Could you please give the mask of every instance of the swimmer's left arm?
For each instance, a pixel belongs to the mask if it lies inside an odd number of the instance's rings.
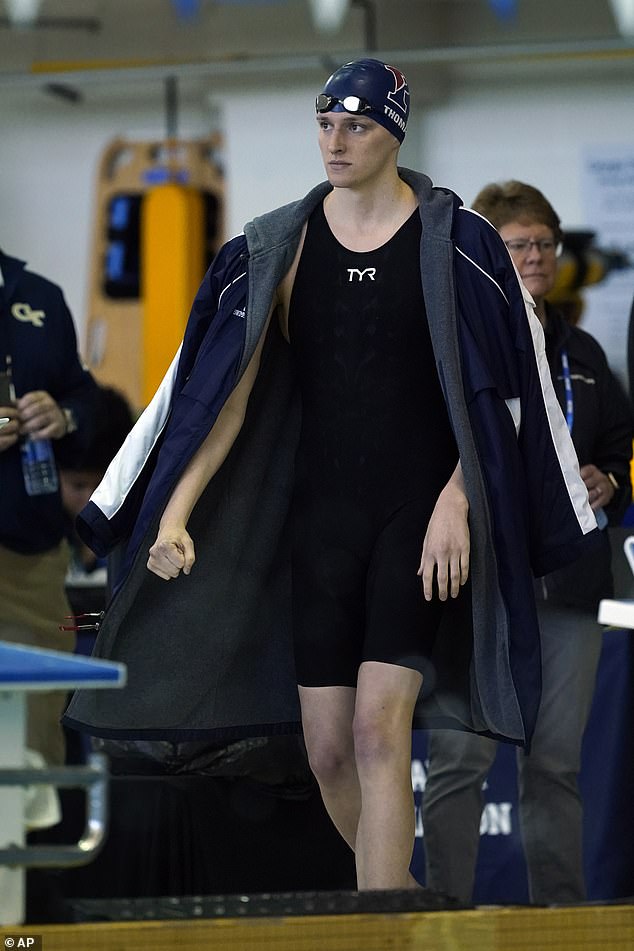
[[[424,541],[420,566],[418,572],[422,579],[424,596],[429,602],[433,596],[433,584],[435,575],[440,600],[445,601],[449,597],[456,598],[461,586],[466,583],[469,572],[470,538],[468,523],[469,504],[467,499],[461,466],[459,461],[455,470],[439,496],[430,519]]]

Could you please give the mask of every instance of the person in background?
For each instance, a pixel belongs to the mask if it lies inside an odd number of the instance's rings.
[[[396,164],[409,113],[409,85],[400,69],[370,58],[344,64],[327,81],[314,102],[318,143],[327,178],[302,199],[260,217],[220,250],[195,300],[181,353],[79,520],[83,536],[99,549],[124,542],[126,562],[97,638],[96,653],[127,662],[129,682],[114,703],[82,690],[70,701],[66,723],[111,739],[179,741],[289,733],[301,729],[327,812],[355,856],[359,890],[417,887],[409,871],[415,834],[411,770],[412,723],[421,716],[490,731],[520,743],[529,740],[538,700],[493,659],[515,642],[537,667],[539,646],[529,564],[571,559],[598,534],[563,418],[552,393],[542,393],[523,292],[500,236],[453,193]],[[554,536],[541,521],[542,505],[559,505],[562,518]],[[519,493],[530,511],[532,537],[512,509]],[[131,494],[133,468],[142,476],[143,496]],[[517,438],[514,413],[521,402],[521,440]],[[565,473],[552,463],[563,455],[569,461]],[[492,517],[486,495],[497,504]]]
[[[63,445],[68,453],[79,450],[91,437],[95,421],[96,382],[79,360],[74,324],[60,288],[47,279],[26,269],[25,263],[0,251],[0,416],[10,420],[0,431],[0,639],[43,648],[72,651],[75,643],[72,634],[58,631],[58,626],[70,611],[63,587],[70,555],[65,538],[65,519],[52,445]],[[28,698],[27,745],[51,765],[64,762],[64,742],[59,720],[65,699],[63,693],[31,693]]]
[[[98,567],[105,565],[82,541],[75,529],[75,520],[102,479],[109,465],[121,447],[134,422],[132,410],[125,396],[115,388],[100,385],[96,392],[96,419],[91,438],[80,449],[62,441],[56,444],[55,451],[59,475],[62,503],[66,517],[66,533],[71,549],[71,563],[68,578],[71,583],[84,575],[89,575]]]
[[[582,845],[582,806],[578,784],[582,738],[589,715],[601,647],[601,629],[597,622],[598,601],[613,596],[610,547],[606,525],[618,525],[631,499],[630,470],[633,424],[627,397],[609,367],[600,344],[581,328],[569,325],[546,298],[556,282],[558,248],[562,238],[558,214],[540,191],[523,182],[511,181],[484,187],[471,206],[496,226],[523,281],[535,301],[535,311],[543,327],[549,368],[578,456],[589,499],[602,531],[600,545],[567,567],[534,581],[541,636],[542,654],[542,696],[530,752],[518,750],[519,820],[528,873],[530,900],[537,904],[580,901],[585,898]],[[472,900],[483,801],[482,786],[496,754],[497,743],[485,737],[450,731],[432,731],[428,737],[429,768],[423,799],[427,884],[465,901]]]

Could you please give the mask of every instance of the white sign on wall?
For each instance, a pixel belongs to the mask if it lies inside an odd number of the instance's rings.
[[[583,193],[582,203],[588,228],[596,233],[592,244],[604,251],[614,250],[626,255],[634,266],[634,140],[630,144],[593,146],[585,149],[583,157],[582,183]],[[629,316],[634,294],[634,267],[612,271],[600,283],[584,288],[583,295],[585,304],[580,325],[595,337],[603,347],[611,367],[627,387],[627,344]]]

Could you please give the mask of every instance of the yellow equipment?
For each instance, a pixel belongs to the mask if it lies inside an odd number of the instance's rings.
[[[119,388],[137,411],[147,406],[181,341],[190,307],[206,268],[224,240],[223,191],[222,175],[216,157],[220,142],[217,136],[197,141],[130,142],[118,139],[106,147],[98,173],[85,354],[89,366],[101,383]]]

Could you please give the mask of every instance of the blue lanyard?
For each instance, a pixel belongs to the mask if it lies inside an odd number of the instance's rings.
[[[565,413],[567,425],[570,433],[572,433],[574,417],[574,401],[570,370],[567,351],[562,348],[561,355],[561,360],[563,375],[565,398]]]

